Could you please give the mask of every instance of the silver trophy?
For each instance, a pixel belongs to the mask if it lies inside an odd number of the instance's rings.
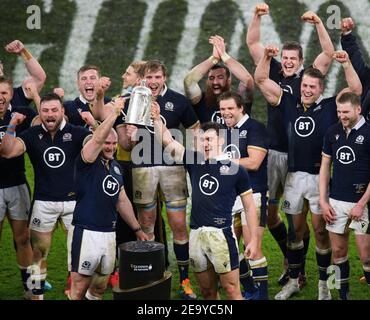
[[[132,92],[130,96],[130,100],[126,119],[125,123],[129,124],[147,126],[153,126],[153,123],[151,121],[151,110],[152,94],[150,89],[145,86],[145,80],[142,80],[140,86],[135,87]]]

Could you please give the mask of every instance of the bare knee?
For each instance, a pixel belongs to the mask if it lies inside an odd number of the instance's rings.
[[[201,294],[205,300],[216,300],[218,296],[218,293],[216,289],[215,288],[205,287],[200,287],[200,290]]]

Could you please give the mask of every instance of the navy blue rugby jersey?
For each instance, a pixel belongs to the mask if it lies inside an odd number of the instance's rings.
[[[23,155],[10,159],[0,157],[0,188],[6,188],[15,186],[20,185],[26,183],[25,171],[24,156]],[[36,115],[36,112],[32,109],[28,107],[15,107],[11,106],[5,113],[3,118],[0,118],[0,143],[7,130],[7,128],[11,119],[12,112],[17,112],[25,115],[26,117],[22,123],[16,127],[16,136],[30,127],[33,119]]]
[[[81,117],[80,113],[86,111],[91,112],[89,103],[81,96],[73,100],[67,101],[64,102],[63,105],[65,109],[65,114],[68,118],[68,122],[74,125],[85,127],[88,127],[84,120]],[[104,98],[104,104],[108,103],[111,100],[107,98]]]
[[[210,226],[218,228],[225,228],[232,226],[232,209],[237,195],[242,195],[252,192],[248,172],[243,168],[230,161],[229,157],[225,153],[217,159],[204,161],[202,154],[194,151],[186,150],[183,159],[186,169],[189,173],[192,187],[192,205],[190,221],[190,226],[193,230],[203,226]]]
[[[181,124],[184,128],[189,128],[195,125],[199,121],[193,109],[189,100],[183,95],[165,87],[164,91],[157,97],[157,101],[160,106],[160,117],[168,129],[179,129]],[[137,144],[132,150],[131,155],[133,167],[149,167],[158,165],[165,166],[174,164],[172,157],[163,152],[163,147],[157,140],[154,135],[153,127],[142,128],[142,129],[139,133],[139,140]],[[179,142],[183,144],[184,140]],[[178,137],[174,136],[175,140]]]
[[[219,109],[219,105],[217,104],[208,108],[206,105],[205,97],[205,93],[203,92],[202,91],[202,96],[200,101],[196,104],[193,107],[196,114],[201,124],[208,122],[214,122],[219,123],[224,125],[224,121],[222,117],[221,118],[221,113]],[[251,113],[252,103],[245,103],[245,108],[246,112]]]
[[[98,157],[94,163],[86,163],[82,158],[81,152],[75,160],[74,175],[74,180],[76,192],[76,206],[74,211],[72,224],[90,230],[104,232],[111,232],[115,230],[117,215],[116,204],[117,204],[120,192],[123,186],[123,179],[121,167],[116,160],[112,160],[108,161]]]
[[[73,171],[75,158],[80,153],[85,139],[90,133],[88,129],[66,123],[64,119],[60,128],[55,135],[53,141],[49,132],[45,129],[43,125],[32,127],[20,134],[18,138],[24,144],[33,166],[35,174],[34,200],[53,201],[66,201],[75,200],[75,192],[73,184]]]
[[[255,148],[266,152],[266,156],[257,171],[248,171],[252,188],[254,193],[268,191],[267,178],[267,154],[269,143],[268,135],[265,126],[261,123],[251,118],[247,115],[244,115],[243,117],[235,127],[227,130],[227,145],[224,149],[224,151],[230,158],[239,159],[248,157],[248,148]]]
[[[358,202],[365,192],[370,181],[370,125],[365,122],[363,117],[347,136],[345,131],[340,122],[330,127],[325,136],[323,148],[324,155],[330,156],[333,162],[333,166],[332,177],[330,185],[330,197],[337,200],[352,202]]]
[[[288,152],[288,138],[285,130],[283,124],[283,116],[280,110],[275,108],[268,104],[267,105],[267,130],[270,140],[270,149],[282,152]],[[284,91],[289,93],[298,98],[300,97],[300,89],[301,81],[304,70],[303,68],[299,69],[295,75],[288,77],[284,77],[282,69],[281,63],[274,58],[271,59],[270,68],[269,78],[278,84]]]
[[[328,128],[332,125],[338,122],[336,107],[335,96],[325,99],[321,97],[305,111],[301,103],[301,99],[297,98],[290,94],[284,92],[279,105],[274,108],[281,108],[283,116],[285,128],[288,136],[289,149],[288,150],[288,172],[302,171],[312,174],[318,174],[321,162],[321,154],[324,136]]]
[[[29,106],[33,100],[32,99],[28,99],[25,95],[22,87],[21,86],[19,87],[13,88],[13,96],[10,102],[10,104],[14,107],[25,106]]]

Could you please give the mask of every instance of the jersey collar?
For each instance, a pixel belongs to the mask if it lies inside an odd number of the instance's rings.
[[[87,105],[90,103],[86,100],[85,99],[81,94],[79,97],[80,101],[86,105]]]
[[[360,119],[354,127],[350,129],[349,133],[353,130],[357,130],[356,131],[360,129],[366,122],[364,117],[361,115]]]
[[[249,116],[246,112],[246,114],[244,114],[242,118],[239,121],[234,127],[236,129],[240,128],[249,118]]]
[[[319,97],[310,107],[306,108],[302,101],[302,99],[301,97],[300,105],[305,111],[312,108],[313,107],[318,106],[323,99],[324,99],[323,95],[320,95]],[[299,107],[298,105],[297,107]]]
[[[165,83],[161,93],[160,92],[160,96],[162,96],[163,97],[166,93],[168,88],[167,87]]]

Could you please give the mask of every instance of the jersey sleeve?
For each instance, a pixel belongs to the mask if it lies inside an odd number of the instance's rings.
[[[241,195],[252,192],[252,190],[248,173],[243,167],[239,166],[238,177],[236,188],[237,195]]]
[[[185,128],[189,128],[193,126],[198,122],[198,118],[195,112],[193,107],[188,99],[184,97],[184,110],[181,116],[181,118],[180,120],[182,124]]]
[[[253,128],[249,131],[247,136],[248,138],[248,147],[252,147],[258,149],[267,151],[269,146],[269,141],[267,132],[266,128],[262,123],[256,122]]]
[[[331,142],[332,130],[328,129],[326,133],[323,140],[323,148],[322,153],[327,156],[332,157],[332,146]]]

